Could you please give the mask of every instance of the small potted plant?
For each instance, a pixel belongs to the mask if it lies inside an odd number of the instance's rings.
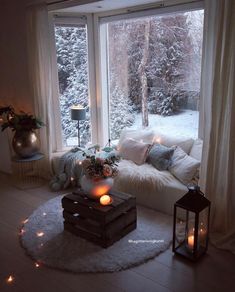
[[[17,114],[12,106],[8,106],[6,107],[0,107],[0,115],[2,124],[1,127],[3,132],[6,128],[11,128],[15,133],[12,142],[13,149],[18,156],[25,158],[31,157],[36,154],[39,150],[39,146],[40,142],[35,132],[36,129],[40,129],[44,124],[41,119],[34,116],[30,114],[21,111]]]

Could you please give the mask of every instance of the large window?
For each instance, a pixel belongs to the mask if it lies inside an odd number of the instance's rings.
[[[78,141],[77,122],[71,120],[70,109],[73,105],[82,105],[86,110],[87,119],[80,122],[80,129],[81,145],[84,146],[87,142],[91,141],[91,131],[89,107],[88,86],[88,54],[87,31],[87,25],[83,23],[79,24],[55,24],[55,35],[57,59],[59,86],[59,100],[61,115],[61,121],[63,145],[65,147],[78,145]]]
[[[107,47],[106,54],[108,62],[107,69],[107,79],[109,107],[109,130],[111,139],[118,139],[123,128],[139,128],[143,126],[150,126],[173,135],[182,135],[197,138],[198,132],[200,88],[201,60],[203,29],[203,10],[194,10],[196,11],[174,13],[114,21],[106,21],[105,27]]]
[[[57,62],[59,97],[59,105],[61,113],[62,143],[58,142],[63,148],[77,145],[77,122],[70,119],[70,108],[74,105],[81,105],[86,108],[87,119],[80,123],[81,143],[83,147],[89,142],[105,145],[110,137],[112,141],[119,139],[121,131],[125,128],[136,129],[149,126],[172,135],[181,135],[194,138],[198,137],[201,64],[204,10],[200,8],[201,3],[193,3],[186,5],[141,11],[136,10],[132,13],[120,11],[80,15],[66,16],[59,14],[54,18],[55,47]]]

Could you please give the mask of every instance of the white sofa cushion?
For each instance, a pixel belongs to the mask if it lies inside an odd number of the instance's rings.
[[[131,161],[125,160],[120,160],[118,167],[119,172],[116,178],[115,176],[113,189],[116,190],[132,194],[132,195],[136,196],[137,203],[156,210],[172,215],[173,211],[174,203],[184,195],[187,191],[187,187],[184,185],[177,179],[168,171],[160,171],[155,168],[151,165],[146,163],[140,166],[135,164]]]
[[[189,155],[199,161],[201,161],[202,155],[203,141],[200,139],[196,139],[193,144],[190,152]]]
[[[121,133],[118,145],[118,149],[119,149],[125,139],[130,138],[131,138],[137,141],[147,143],[152,144],[154,137],[154,131],[150,129],[146,130],[147,129],[143,130],[139,129],[140,130],[128,130],[126,129],[121,132]]]
[[[174,147],[168,147],[157,143],[153,145],[150,150],[147,157],[147,162],[159,170],[167,170],[169,166],[171,163],[171,158],[174,152]]]
[[[191,181],[196,173],[200,165],[200,162],[192,157],[188,156],[179,146],[177,146],[173,154],[172,158],[172,162],[168,169],[171,173],[183,183],[186,185],[191,182]]]
[[[136,140],[129,138],[130,139],[125,139],[122,143],[118,151],[118,153],[122,158],[133,161],[134,162],[139,165],[145,163],[148,153],[149,149],[151,145],[146,143],[136,141]]]
[[[160,143],[168,147],[175,146],[179,146],[188,154],[190,153],[192,146],[194,142],[194,139],[188,137],[176,136],[170,136],[165,134],[158,131],[155,131],[154,140],[154,142]]]

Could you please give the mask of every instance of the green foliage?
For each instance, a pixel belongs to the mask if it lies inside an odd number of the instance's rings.
[[[8,106],[6,107],[0,107],[0,116],[1,116],[3,120],[3,124],[1,126],[3,132],[8,127],[12,129],[12,131],[18,131],[33,130],[38,129],[46,125],[41,121],[41,119],[30,114],[26,113],[22,111],[20,113],[16,113],[13,107],[12,106]]]

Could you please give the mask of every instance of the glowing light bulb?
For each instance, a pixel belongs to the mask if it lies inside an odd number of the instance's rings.
[[[37,236],[40,237],[44,236],[44,232],[37,232]]]
[[[39,263],[35,262],[35,267],[38,268],[40,267]]]
[[[46,216],[48,214],[44,212],[43,211],[43,216]]]
[[[26,231],[22,228],[20,231],[19,235],[23,235]]]

